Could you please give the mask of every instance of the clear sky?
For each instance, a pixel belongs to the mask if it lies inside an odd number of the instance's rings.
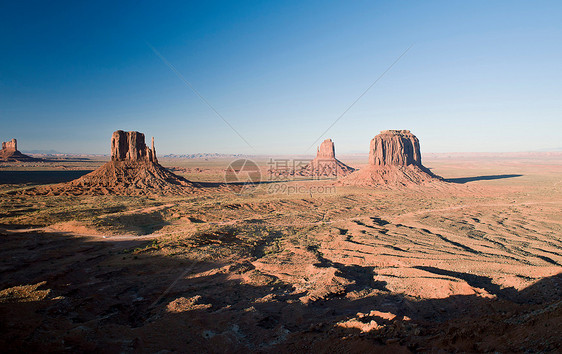
[[[110,135],[115,130],[136,130],[155,137],[158,153],[212,153],[302,154],[409,46],[414,45],[323,137],[335,140],[337,153],[367,152],[370,139],[383,129],[409,129],[420,138],[422,152],[487,151],[523,151],[562,148],[562,1],[201,1],[169,3],[140,1],[48,1],[1,1],[0,14],[0,141],[18,138],[20,150],[50,149],[72,153],[109,153]],[[254,147],[253,151],[150,49],[152,45]]]

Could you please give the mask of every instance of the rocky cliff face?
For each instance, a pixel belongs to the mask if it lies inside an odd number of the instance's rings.
[[[157,160],[154,148],[154,138],[152,138],[152,149],[145,145],[145,137],[143,133],[133,131],[127,132],[119,130],[112,133],[111,146],[111,157],[112,161],[145,161],[157,163]]]
[[[114,132],[111,139],[111,160],[96,170],[71,182],[48,186],[42,186],[30,191],[31,194],[40,195],[103,195],[107,194],[124,195],[185,195],[198,193],[199,187],[182,177],[174,174],[165,168],[158,164],[154,147],[154,139],[152,139],[152,148],[146,147],[144,134],[135,131],[127,132],[119,130]]]
[[[335,147],[333,141],[330,139],[325,139],[317,149],[317,157],[303,168],[301,170],[295,171],[295,175],[302,176],[325,177],[330,177],[334,178],[346,176],[354,171],[354,169],[335,158]]]
[[[325,139],[317,149],[317,158],[320,159],[320,158],[331,159],[335,158],[335,149],[333,141],[330,139]]]
[[[408,130],[385,130],[376,136],[371,140],[369,154],[369,164],[378,166],[391,165],[405,166],[412,165],[422,166],[419,139]]]
[[[17,141],[15,138],[10,141],[6,142],[2,142],[2,150],[11,151],[17,151]]]
[[[362,169],[353,173],[341,180],[342,184],[375,186],[395,188],[396,187],[406,187],[430,183],[442,182],[441,178],[435,175],[428,169],[422,165],[419,139],[408,130],[385,130],[373,138],[370,143],[369,158],[369,165]]]
[[[11,141],[6,142],[2,142],[2,148],[0,151],[0,160],[5,161],[19,161],[23,162],[40,161],[40,159],[33,158],[27,155],[23,154],[17,150],[17,139],[11,139]]]

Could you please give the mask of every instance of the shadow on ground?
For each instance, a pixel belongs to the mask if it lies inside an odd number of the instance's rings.
[[[62,170],[40,171],[0,171],[0,184],[23,184],[27,183],[36,184],[47,184],[68,182],[78,178],[88,173],[92,172],[92,170]]]
[[[476,295],[457,295],[442,299],[418,299],[390,292],[382,283],[374,284],[371,279],[376,270],[371,267],[349,266],[332,262],[320,256],[317,268],[336,267],[337,275],[355,285],[343,292],[305,304],[298,300],[308,291],[296,292],[294,287],[269,274],[260,273],[248,259],[198,258],[196,253],[184,253],[180,256],[149,251],[153,241],[101,241],[52,233],[19,232],[0,234],[0,266],[2,273],[0,284],[0,345],[4,351],[81,352],[252,352],[383,352],[440,351],[450,352],[499,351],[554,351],[559,347],[562,310],[562,273],[545,279],[521,291],[500,289],[488,278],[431,267],[422,268],[432,273],[464,280],[472,285],[484,288],[497,298],[487,298]],[[353,320],[359,327],[345,327],[337,324]],[[375,326],[367,332],[360,330],[362,326]],[[388,319],[387,312],[397,317]],[[357,318],[359,312],[367,314]]]
[[[511,178],[520,177],[524,175],[518,174],[504,174],[502,175],[491,175],[479,176],[469,177],[453,178],[445,179],[445,181],[453,183],[463,184],[469,182],[485,180],[493,180]]]
[[[321,179],[315,178],[299,178],[297,179],[282,179],[266,180],[254,182],[212,182],[206,181],[192,182],[199,186],[208,188],[219,187],[227,186],[236,190],[246,188],[251,188],[256,187],[261,185],[280,184],[291,182],[298,182],[321,181],[333,181],[336,179],[330,178]]]

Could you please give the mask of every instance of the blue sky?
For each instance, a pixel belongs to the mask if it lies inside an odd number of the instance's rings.
[[[491,151],[522,151],[562,148],[562,1],[338,1],[256,1],[228,2],[208,1],[159,4],[142,1],[120,2],[54,2],[4,1],[0,6],[0,141],[17,137],[21,150],[48,149],[72,153],[109,153],[109,138],[114,129],[136,130],[155,137],[158,153],[220,152],[225,153],[302,154],[408,47],[413,46],[322,139],[333,138],[338,153],[367,152],[370,139],[383,129],[409,129],[420,138],[422,152]],[[157,49],[254,148],[248,147],[148,46]]]

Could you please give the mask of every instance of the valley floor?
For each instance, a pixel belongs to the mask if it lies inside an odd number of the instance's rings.
[[[417,352],[444,351],[555,352],[562,348],[562,166],[561,158],[454,158],[438,157],[424,162],[433,172],[450,180],[446,185],[393,190],[336,185],[331,181],[289,181],[264,183],[242,196],[221,188],[197,195],[176,197],[70,196],[33,196],[11,193],[37,182],[7,181],[0,186],[0,334],[0,346],[5,351],[202,352]],[[195,169],[195,161],[177,168],[190,180],[218,181],[223,168],[219,163]],[[173,167],[174,160],[164,162]]]

